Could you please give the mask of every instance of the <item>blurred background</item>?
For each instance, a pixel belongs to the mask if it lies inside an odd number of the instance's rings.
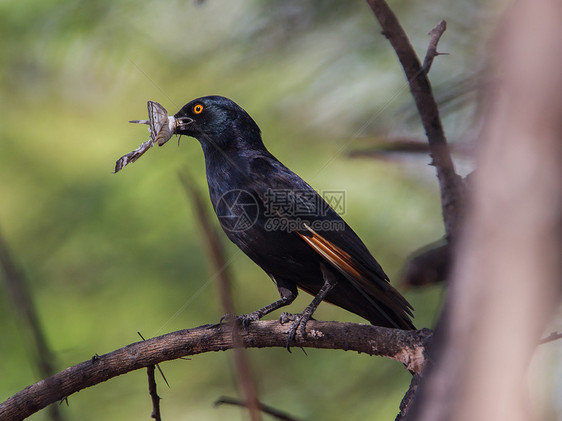
[[[186,101],[212,93],[230,97],[250,113],[262,129],[265,144],[273,154],[317,189],[346,191],[346,220],[362,238],[393,280],[397,280],[409,254],[444,235],[437,182],[427,154],[349,157],[353,152],[374,150],[392,139],[424,140],[401,67],[368,6],[363,1],[231,0],[136,2],[130,0],[64,1],[47,0],[28,2],[0,1],[0,179],[0,231],[26,281],[58,370],[138,341],[137,330],[146,338],[217,321],[222,316],[213,269],[205,253],[200,226],[177,174],[187,172],[202,192],[208,206],[203,156],[199,144],[189,137],[152,150],[117,175],[112,174],[115,160],[149,138],[145,126],[131,125],[127,120],[147,118],[146,100],[158,101],[173,115]],[[397,362],[343,351],[307,350],[308,356],[298,350],[265,349],[248,351],[262,401],[302,419],[394,419],[411,377]],[[424,2],[390,1],[420,56],[424,56],[431,28],[444,18],[449,26],[437,50],[450,54],[436,59],[430,75],[461,174],[471,171],[470,146],[478,130],[476,82],[485,65],[487,40],[494,27],[496,13],[481,1],[439,0]],[[164,420],[246,419],[243,411],[235,407],[211,405],[220,395],[237,396],[231,356],[227,351],[161,364],[171,388],[158,381]],[[76,393],[62,409],[66,419],[148,420],[151,410],[144,369]],[[0,402],[40,378],[8,290],[0,283]],[[234,277],[234,304],[238,313],[249,313],[277,299],[277,290],[266,275],[223,237]],[[444,293],[439,285],[404,291],[415,308],[416,327],[434,327]],[[364,322],[361,318],[324,303],[315,315],[319,319]],[[288,311],[299,312],[309,303],[311,297],[302,293]],[[30,419],[48,419],[44,410]]]

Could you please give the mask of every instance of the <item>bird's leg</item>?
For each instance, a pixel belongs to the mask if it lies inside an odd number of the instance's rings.
[[[280,308],[288,305],[292,303],[296,298],[298,293],[295,286],[291,285],[285,285],[279,282],[277,284],[280,295],[280,299],[260,309],[249,314],[240,316],[239,319],[242,323],[243,328],[247,328],[249,324],[253,321],[259,320],[266,315]]]
[[[294,322],[289,332],[286,346],[288,351],[290,352],[290,346],[295,337],[297,330],[300,330],[301,336],[306,337],[306,324],[311,318],[313,314],[319,305],[325,298],[330,291],[336,286],[337,282],[335,278],[331,272],[325,268],[325,266],[321,263],[321,270],[323,275],[324,283],[317,295],[316,295],[312,301],[297,318]]]

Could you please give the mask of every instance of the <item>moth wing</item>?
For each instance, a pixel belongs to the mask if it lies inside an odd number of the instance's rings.
[[[166,109],[160,104],[154,101],[148,101],[147,105],[149,117],[149,124],[151,135],[152,140],[155,141],[157,140],[159,134],[163,127],[168,126],[168,114]]]

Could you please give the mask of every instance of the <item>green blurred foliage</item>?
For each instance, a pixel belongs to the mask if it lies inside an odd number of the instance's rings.
[[[433,169],[426,166],[428,159],[396,163],[345,158],[346,151],[369,144],[368,137],[375,134],[420,136],[424,132],[412,114],[409,92],[396,58],[367,5],[362,2],[222,0],[157,2],[44,0],[0,2],[0,121],[0,226],[28,280],[42,323],[60,369],[137,341],[137,330],[147,337],[218,321],[221,315],[212,271],[203,250],[200,229],[176,175],[186,168],[205,192],[204,162],[199,145],[190,138],[155,149],[117,175],[112,174],[114,161],[148,138],[145,130],[126,121],[146,117],[146,100],[157,100],[173,113],[192,98],[215,93],[233,98],[260,124],[266,145],[280,159],[317,189],[345,189],[347,218],[394,280],[409,253],[443,235],[438,189]],[[393,419],[411,377],[396,362],[347,352],[310,350],[307,357],[298,350],[249,350],[262,401],[303,419]],[[439,0],[421,3],[392,1],[419,54],[423,56],[429,30],[444,17],[450,23],[439,49],[452,55],[437,59],[431,75],[437,87],[446,91],[481,69],[491,17],[473,2]],[[245,419],[242,411],[232,407],[211,408],[214,400],[222,395],[238,396],[229,352],[161,364],[172,388],[160,387],[164,419]],[[69,397],[68,419],[148,419],[151,409],[144,372],[139,370]],[[1,360],[0,401],[38,379],[5,291],[0,287]],[[274,300],[278,293],[265,274],[229,243],[226,248],[233,259],[235,306],[240,313],[254,310]],[[416,326],[431,328],[438,314],[442,295],[440,287],[406,293],[416,309]],[[470,99],[445,116],[446,130],[455,141],[473,124]],[[318,311],[317,318],[362,322],[358,317],[325,303]],[[289,310],[298,313],[311,299],[302,294]],[[43,411],[30,419],[47,419]]]

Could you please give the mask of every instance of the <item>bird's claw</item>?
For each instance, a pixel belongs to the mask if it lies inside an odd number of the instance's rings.
[[[299,315],[290,315],[293,323],[289,331],[287,339],[286,348],[291,353],[290,347],[296,336],[297,331],[299,332],[302,338],[306,338],[307,334],[306,333],[306,324],[310,318],[303,314]]]
[[[253,313],[237,316],[233,314],[229,313],[223,315],[220,319],[219,324],[226,323],[239,323],[243,329],[247,329],[251,322],[260,320],[261,316],[260,312],[253,312]]]
[[[251,322],[257,321],[261,319],[261,315],[257,312],[253,312],[253,313],[242,315],[238,317],[238,321],[240,322],[243,329],[246,330],[249,326]]]
[[[237,316],[231,313],[225,313],[220,319],[218,324],[229,323],[237,319]]]
[[[279,318],[279,322],[282,326],[283,325],[289,322],[293,322],[297,319],[298,315],[293,314],[285,312],[283,312],[280,316]]]

